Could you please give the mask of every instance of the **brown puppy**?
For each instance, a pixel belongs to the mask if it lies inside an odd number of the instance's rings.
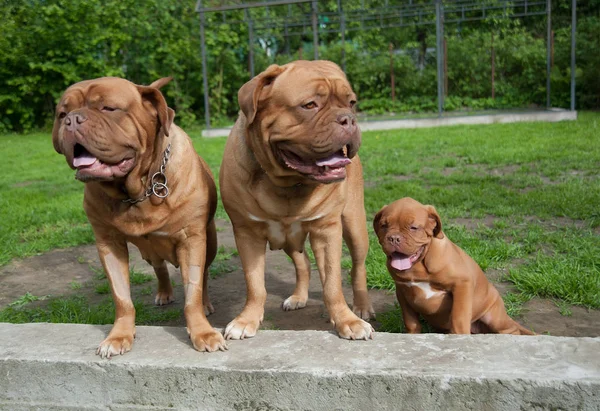
[[[507,316],[502,298],[475,261],[444,235],[440,218],[434,207],[430,205],[424,205],[410,198],[403,198],[381,209],[375,217],[373,224],[383,250],[387,257],[387,267],[396,284],[396,295],[401,307],[406,328],[409,333],[420,333],[419,313],[430,324],[436,328],[458,334],[464,334],[485,332],[535,335]]]
[[[185,314],[188,331],[194,347],[200,351],[225,350],[223,336],[209,325],[205,313],[214,311],[208,299],[206,272],[216,253],[216,232],[213,218],[217,200],[215,183],[208,166],[196,153],[187,134],[173,123],[174,113],[167,105],[159,89],[171,79],[158,80],[149,86],[139,86],[120,78],[100,78],[74,84],[66,90],[57,106],[52,136],[56,151],[64,155],[69,166],[76,171],[76,178],[86,183],[84,193],[84,208],[94,231],[98,252],[110,284],[116,308],[116,316],[113,328],[106,339],[100,343],[97,352],[101,357],[123,354],[131,349],[135,333],[135,311],[130,295],[128,241],[138,247],[144,259],[152,265],[158,278],[157,305],[173,302],[173,292],[165,260],[180,267],[185,290]]]
[[[353,108],[357,99],[339,66],[327,61],[297,61],[283,66],[272,65],[241,88],[238,95],[241,113],[228,139],[220,172],[220,187],[223,203],[233,225],[236,242],[247,282],[247,300],[244,310],[225,328],[226,339],[240,339],[254,336],[263,318],[266,291],[264,283],[265,253],[267,241],[271,249],[283,249],[294,262],[297,280],[295,292],[283,302],[283,310],[295,310],[305,306],[308,296],[310,264],[305,252],[305,239],[309,237],[324,288],[324,300],[332,321],[341,338],[366,339],[371,337],[373,330],[369,323],[362,321],[374,314],[367,294],[365,259],[369,248],[364,207],[362,169],[357,153],[361,140]],[[354,296],[353,313],[348,307],[342,293],[341,276],[342,236],[349,247],[353,259],[352,277]]]

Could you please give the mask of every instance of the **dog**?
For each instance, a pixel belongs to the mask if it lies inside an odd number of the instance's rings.
[[[442,230],[442,225],[439,215],[433,206],[422,204],[411,198],[402,198],[382,208],[376,215],[373,222],[374,229],[380,244],[387,258],[387,267],[396,285],[396,295],[401,308],[406,329],[410,333],[420,333],[419,313],[433,327],[456,334],[493,333],[535,335],[507,315],[502,298],[496,289],[487,279],[478,264],[460,248],[446,237]]]
[[[243,311],[226,326],[225,339],[241,339],[255,335],[263,319],[266,291],[264,281],[266,244],[273,250],[283,249],[294,263],[297,280],[295,290],[282,304],[284,311],[306,307],[311,264],[305,252],[305,239],[309,238],[323,286],[324,301],[334,327],[343,339],[367,339],[372,337],[373,329],[367,321],[374,313],[367,291],[365,261],[368,250],[368,238],[364,206],[362,168],[358,155],[361,138],[354,111],[356,96],[342,70],[334,63],[327,61],[296,61],[282,66],[272,65],[240,88],[238,98],[241,112],[228,138],[220,171],[220,191],[224,207],[232,222],[235,239],[247,283],[247,299]],[[354,297],[353,311],[349,309],[342,293],[341,265],[342,251],[342,236],[350,250],[353,263],[351,273]]]
[[[165,260],[180,268],[185,291],[185,316],[189,335],[195,349],[202,351],[225,350],[226,344],[222,335],[210,326],[206,315],[214,311],[207,294],[207,268],[216,256],[217,244],[214,217],[217,201],[215,182],[207,164],[197,155],[187,134],[173,123],[175,113],[167,104],[159,89],[172,79],[166,77],[146,86],[137,85],[124,79],[107,77],[75,83],[65,91],[56,107],[52,137],[55,150],[65,156],[68,165],[75,170],[75,178],[85,183],[83,206],[94,232],[98,253],[110,284],[115,305],[115,322],[106,339],[100,343],[96,353],[104,358],[130,351],[135,334],[135,309],[130,295],[128,241],[138,247],[143,258],[152,265],[158,279],[157,306],[173,302],[173,292]]]

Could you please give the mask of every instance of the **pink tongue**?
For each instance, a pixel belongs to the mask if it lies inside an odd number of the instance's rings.
[[[73,163],[74,167],[78,168],[84,166],[89,166],[93,164],[97,161],[97,158],[88,153],[87,153],[75,158],[74,157]]]
[[[396,255],[392,255],[391,266],[396,269],[399,270],[406,270],[410,268],[411,268],[412,264],[409,256],[403,258]]]
[[[332,155],[332,156],[319,160],[316,161],[316,166],[320,166],[341,167],[351,163],[351,160],[344,156],[337,154]]]

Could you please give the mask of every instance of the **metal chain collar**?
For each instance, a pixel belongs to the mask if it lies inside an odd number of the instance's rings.
[[[164,152],[162,162],[159,171],[153,174],[151,178],[151,185],[147,189],[143,196],[137,199],[133,199],[129,198],[121,201],[125,203],[135,204],[141,202],[145,200],[149,197],[154,194],[157,198],[166,198],[169,194],[169,189],[167,185],[168,181],[165,172],[166,165],[169,159],[170,155],[171,144],[168,144]]]

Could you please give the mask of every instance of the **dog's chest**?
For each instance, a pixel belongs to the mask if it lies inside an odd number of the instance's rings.
[[[409,287],[415,295],[416,294],[420,298],[427,300],[431,298],[441,296],[447,293],[442,290],[434,289],[429,282],[411,281],[403,284],[405,287]]]
[[[157,231],[147,235],[136,237],[129,237],[126,239],[138,248],[143,259],[153,265],[153,262],[163,261],[161,260],[167,261],[176,266],[179,266],[175,244],[166,232]]]
[[[432,315],[447,311],[451,301],[451,294],[432,285],[430,282],[414,280],[415,281],[404,281],[396,283],[410,306],[416,311],[425,315]]]
[[[303,225],[304,221],[300,219],[289,221],[281,221],[260,218],[249,213],[248,215],[251,220],[262,223],[263,235],[268,239],[270,250],[279,250],[288,247],[298,251],[302,250],[307,234]]]

